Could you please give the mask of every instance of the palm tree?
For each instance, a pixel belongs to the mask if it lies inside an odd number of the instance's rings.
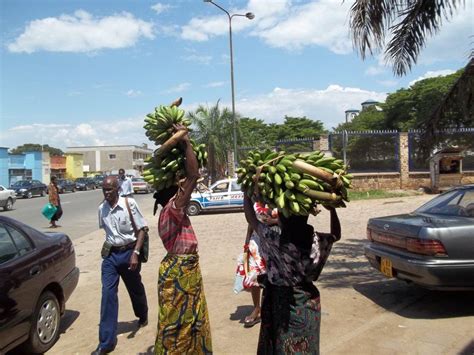
[[[208,170],[210,180],[213,181],[223,176],[227,165],[227,151],[231,150],[232,142],[232,114],[227,108],[219,109],[219,100],[216,105],[211,107],[201,105],[193,112],[188,112],[188,117],[194,125],[192,135],[195,140],[199,143],[205,143],[208,151]]]
[[[442,20],[449,20],[460,5],[464,5],[465,0],[356,0],[351,8],[350,25],[354,45],[364,59],[367,53],[373,54],[374,50],[378,51],[384,48],[386,36],[390,39],[384,51],[386,60],[392,63],[394,73],[399,76],[405,75],[416,61],[421,50],[424,46],[428,35],[432,35],[438,32],[442,24]]]

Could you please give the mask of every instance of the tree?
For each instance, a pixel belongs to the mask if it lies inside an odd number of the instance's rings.
[[[393,130],[406,131],[410,129],[423,128],[426,123],[432,115],[433,110],[450,90],[462,74],[464,70],[460,70],[453,74],[441,77],[431,78],[418,81],[408,88],[402,88],[393,93],[389,94],[385,102],[378,105],[381,109],[379,112],[374,106],[364,110],[350,122],[341,124],[336,127],[336,130]],[[452,109],[447,117],[453,122],[465,122],[461,112]]]
[[[443,20],[449,20],[460,5],[464,5],[464,0],[356,0],[351,8],[350,25],[354,45],[364,59],[367,53],[374,54],[375,51],[384,50],[386,60],[392,64],[394,73],[399,76],[405,75],[416,62],[421,49],[425,46],[426,36],[433,35],[439,31]],[[390,38],[385,48],[386,37]]]
[[[276,139],[275,129],[270,127],[270,125],[266,124],[263,120],[255,118],[241,118],[239,121],[239,142],[241,147],[255,147],[264,148],[273,146]]]
[[[191,136],[199,143],[205,143],[208,150],[208,168],[210,180],[213,181],[223,176],[227,165],[227,151],[232,150],[232,113],[225,107],[222,111],[219,107],[219,100],[215,106],[209,107],[201,105],[193,112],[188,112],[188,117],[192,122],[194,126],[194,130]]]
[[[31,143],[27,143],[22,145],[15,148],[11,149],[10,153],[13,154],[22,154],[26,152],[37,151],[44,151],[48,152],[52,156],[60,156],[64,155],[63,151],[61,149],[52,147],[46,144],[47,145],[35,144]]]

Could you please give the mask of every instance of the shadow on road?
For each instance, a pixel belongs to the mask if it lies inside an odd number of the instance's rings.
[[[473,338],[466,346],[459,354],[462,355],[470,355],[474,354],[474,340]]]
[[[64,314],[61,319],[60,327],[59,332],[60,330],[60,334],[63,334],[71,327],[78,317],[79,317],[80,313],[79,311],[71,310],[66,310]]]
[[[253,311],[254,307],[250,305],[246,305],[244,306],[237,306],[237,307],[234,313],[231,313],[229,319],[233,321],[239,321],[239,323],[244,324],[245,317],[247,316]],[[250,298],[250,293],[249,296]]]
[[[357,284],[373,281],[382,281],[387,279],[384,276],[371,267],[364,255],[364,250],[365,240],[355,239],[345,239],[334,244],[329,258],[317,283],[317,285],[327,288],[352,288]]]
[[[380,306],[401,316],[406,318],[417,319],[434,319],[453,318],[470,316],[474,316],[474,304],[472,300],[474,296],[474,292],[470,291],[436,291],[428,290],[396,280],[390,280],[386,281],[354,285],[354,289]]]

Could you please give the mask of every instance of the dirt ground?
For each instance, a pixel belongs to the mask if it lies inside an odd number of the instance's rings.
[[[363,255],[367,218],[411,211],[433,196],[421,196],[350,202],[348,209],[339,210],[344,238],[333,248],[332,255],[317,284],[321,292],[322,308],[321,353],[326,354],[439,354],[474,353],[474,309],[472,293],[456,293],[450,294],[425,291],[398,281],[385,278],[369,267]],[[191,219],[200,244],[200,259],[211,323],[213,347],[216,354],[255,354],[257,345],[259,325],[249,329],[243,328],[243,319],[252,310],[250,293],[234,294],[232,290],[236,265],[236,257],[242,250],[246,229],[246,224],[243,212],[201,214]],[[48,354],[90,354],[98,344],[98,327],[101,291],[100,274],[100,250],[103,239],[103,231],[97,231],[75,240],[77,264],[81,271],[79,284],[67,304],[67,310],[62,320],[62,332],[58,341]],[[165,253],[156,231],[157,217],[152,217],[151,200],[149,205],[140,205],[151,227],[150,258],[148,263],[143,265],[142,274],[149,302],[149,325],[137,331],[131,304],[123,284],[120,285],[119,298],[120,303],[118,344],[113,354],[152,354],[155,339],[157,318],[157,275],[159,264]],[[317,230],[328,231],[328,214],[325,210],[317,217],[310,220]]]

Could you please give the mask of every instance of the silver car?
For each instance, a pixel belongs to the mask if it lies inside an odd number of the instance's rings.
[[[367,237],[370,241],[365,248],[365,254],[371,265],[388,277],[392,277],[432,289],[450,289],[454,290],[469,289],[474,289],[474,185],[465,185],[453,189],[434,198],[410,214],[397,215],[370,219],[367,226]]]

